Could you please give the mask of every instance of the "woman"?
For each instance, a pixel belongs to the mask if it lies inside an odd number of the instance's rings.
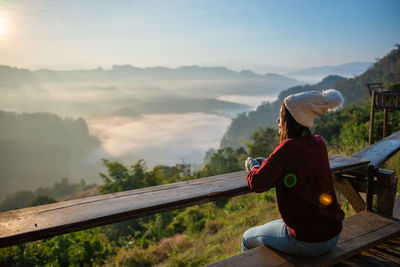
[[[315,117],[328,111],[335,110],[343,104],[343,98],[339,91],[332,89],[320,92],[307,92],[291,95],[285,98],[280,110],[280,115],[277,120],[281,141],[271,155],[266,159],[261,158],[255,159],[249,157],[245,163],[247,171],[247,184],[254,192],[264,192],[275,186],[278,205],[282,219],[276,220],[261,226],[250,228],[243,234],[242,247],[243,251],[262,245],[266,245],[290,254],[305,256],[315,256],[323,253],[334,247],[339,239],[344,215],[337,201],[333,185],[326,145],[324,141],[320,136],[312,134],[310,130]]]

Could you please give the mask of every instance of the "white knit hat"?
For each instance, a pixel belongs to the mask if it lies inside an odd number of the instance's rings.
[[[315,118],[319,115],[327,112],[328,111],[334,111],[343,105],[344,99],[340,92],[334,89],[329,89],[321,92],[317,91],[304,92],[288,96],[284,99],[284,103],[286,107],[297,122],[302,125],[307,127],[311,127]]]

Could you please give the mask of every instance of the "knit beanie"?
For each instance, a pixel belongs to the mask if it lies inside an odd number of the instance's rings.
[[[343,97],[340,92],[334,89],[328,89],[321,92],[317,91],[304,92],[291,95],[287,96],[284,100],[284,103],[286,107],[297,122],[302,125],[310,128],[313,124],[314,119],[319,115],[327,112],[328,111],[335,111],[342,106],[344,101]]]

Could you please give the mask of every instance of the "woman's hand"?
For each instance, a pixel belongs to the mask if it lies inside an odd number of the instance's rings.
[[[245,160],[245,165],[247,172],[250,172],[253,168],[257,167],[258,168],[260,167],[260,163],[255,159],[251,157],[248,157],[246,161]]]
[[[261,157],[256,157],[258,158],[254,159],[258,161],[261,166],[264,160],[265,162],[265,158]]]

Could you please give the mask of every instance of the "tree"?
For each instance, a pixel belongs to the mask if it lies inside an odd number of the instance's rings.
[[[269,127],[263,129],[263,128],[259,127],[253,134],[251,137],[252,142],[246,141],[246,145],[248,148],[249,152],[248,154],[252,157],[267,157],[273,150],[276,145],[279,141],[279,134],[277,129]]]
[[[58,202],[56,200],[47,196],[38,196],[30,202],[29,206],[36,206],[48,204],[54,203]]]
[[[140,160],[136,163],[132,165],[128,168],[118,162],[111,162],[107,160],[103,159],[103,164],[107,167],[107,171],[108,175],[100,172],[100,175],[104,182],[104,185],[100,187],[100,192],[104,194],[123,191],[152,186],[159,184],[162,184],[162,178],[160,175],[160,169],[156,169],[152,171],[148,171],[144,160]]]
[[[209,163],[205,165],[205,166],[197,175],[201,177],[209,176],[227,173],[241,170],[245,169],[243,163],[247,155],[246,151],[242,148],[234,149],[230,147],[226,147],[221,149],[220,149],[215,153],[212,156]]]

